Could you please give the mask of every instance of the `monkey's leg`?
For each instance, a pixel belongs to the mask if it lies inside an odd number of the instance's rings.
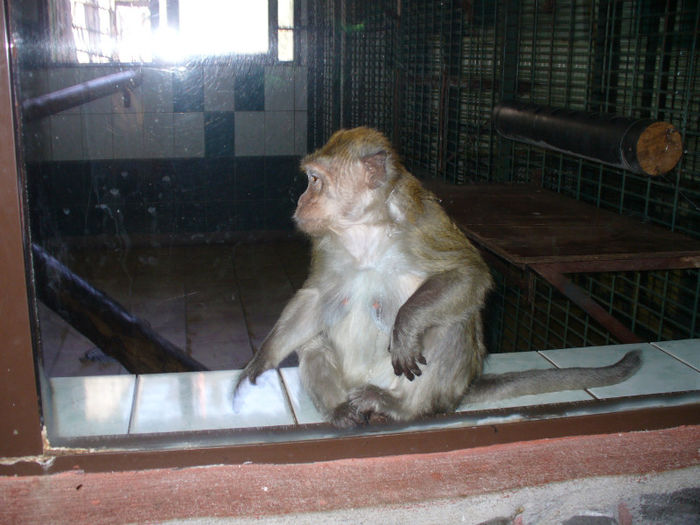
[[[426,330],[434,326],[445,326],[460,320],[465,320],[481,309],[491,282],[487,268],[465,266],[430,277],[422,284],[398,311],[394,325],[389,350],[391,354],[394,370],[397,375],[405,374],[410,381],[416,376],[421,375],[419,364],[426,364],[421,339]]]
[[[333,425],[340,428],[348,428],[368,423],[394,419],[393,413],[398,405],[397,400],[387,392],[371,384],[349,390],[343,375],[336,355],[327,339],[320,335],[307,342],[300,351],[300,375],[305,389],[318,409],[323,412]]]
[[[318,409],[326,415],[335,426],[343,427],[354,426],[359,423],[359,415],[346,414],[346,409],[340,408],[347,404],[349,391],[336,354],[332,349],[330,341],[323,335],[318,335],[308,342],[299,350],[300,362],[300,376],[305,389]]]
[[[263,342],[260,348],[246,366],[238,381],[237,388],[243,380],[247,378],[254,384],[257,378],[266,370],[277,367],[282,360],[319,332],[318,290],[308,288],[301,288],[285,307],[279,319]]]
[[[336,353],[325,336],[319,335],[307,343],[299,350],[300,358],[300,376],[305,389],[318,409],[323,413],[335,427],[345,428],[392,419],[399,419],[401,407],[398,399],[383,389],[371,384],[353,388],[348,383],[342,372],[341,364]]]

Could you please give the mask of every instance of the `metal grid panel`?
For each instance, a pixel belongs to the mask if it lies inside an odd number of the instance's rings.
[[[363,36],[371,41],[361,43],[359,35],[343,36],[352,72],[370,71],[369,82],[347,82],[343,100],[349,120],[356,125],[373,118],[383,130],[399,129],[399,136],[394,138],[410,170],[419,175],[437,176],[453,182],[506,181],[534,183],[597,206],[632,215],[696,237],[700,235],[700,84],[698,77],[700,70],[700,4],[694,0],[639,2],[631,0],[510,0],[462,2],[456,1],[402,0],[398,21],[386,22],[394,3],[382,10],[345,1],[347,19],[327,15],[322,22],[328,26],[366,21],[365,27],[386,28],[381,38]],[[640,176],[585,160],[502,139],[495,134],[490,119],[493,105],[501,100],[514,100],[669,121],[681,131],[686,152],[675,170],[662,177]],[[699,337],[698,305],[700,270],[581,275],[571,277],[601,304],[640,335],[652,339]],[[614,343],[609,334],[540,278],[534,279],[531,293],[502,282],[492,301],[500,315],[490,326],[497,331],[495,349],[518,350]],[[374,56],[377,47],[395,41],[393,69],[389,58]],[[380,106],[389,98],[396,104],[391,126]],[[337,64],[339,59],[324,52],[315,57]],[[333,110],[327,100],[315,101],[324,111]],[[317,2],[316,10],[329,10],[326,2]],[[326,75],[328,64],[316,71]],[[324,123],[333,120],[323,113]]]
[[[532,182],[598,206],[633,215],[697,237],[700,233],[700,163],[698,159],[698,135],[700,131],[700,58],[697,50],[700,14],[700,4],[691,1],[637,2],[622,0],[591,3],[573,0],[569,2],[521,2],[516,99],[540,104],[614,113],[669,121],[681,130],[686,150],[680,163],[672,172],[662,177],[646,177],[531,146],[500,140],[502,167],[510,168],[513,180]],[[698,270],[581,275],[573,279],[606,308],[641,337],[656,340],[698,336],[698,296],[700,277]],[[552,340],[574,347],[579,338],[562,325],[550,324],[545,331],[533,331],[530,338],[549,345]],[[556,291],[551,303],[508,301],[525,309],[518,314],[521,320],[536,311],[531,323],[559,308]],[[585,313],[572,306],[566,319],[589,325]],[[601,344],[600,334],[593,334],[587,329],[583,344]],[[504,333],[507,349],[512,344]]]
[[[605,273],[596,275],[586,274],[573,276],[573,280],[590,294],[599,304],[644,340],[665,340],[695,338],[699,335],[698,316],[700,286],[696,269],[682,271]],[[494,307],[489,319],[497,324],[491,343],[491,351],[504,352],[614,344],[618,342],[577,306],[565,298],[542,278],[534,277],[529,290],[511,284],[501,275],[494,271],[497,286],[492,301]],[[694,293],[687,293],[695,285]]]
[[[431,176],[439,176],[454,182],[464,182],[468,179],[489,178],[493,156],[493,132],[490,122],[491,110],[496,101],[498,56],[501,51],[501,42],[499,38],[499,4],[490,2],[444,2],[416,1],[406,3],[402,14],[400,36],[402,103],[400,114],[401,133],[400,138],[401,148],[409,169]]]
[[[338,110],[340,101],[339,82],[338,76],[340,60],[338,41],[338,27],[335,22],[339,12],[338,6],[339,2],[333,0],[325,2],[313,2],[309,10],[310,39],[309,64],[309,87],[310,97],[313,102],[308,108],[309,138],[309,149],[316,149],[325,143],[338,126],[339,120]]]
[[[492,300],[496,307],[500,329],[495,337],[491,338],[489,351],[494,352],[506,352],[602,345],[616,343],[609,333],[594,322],[578,307],[564,297],[543,279],[537,276],[532,279],[530,291],[511,284],[501,275],[494,271],[497,286]]]
[[[379,129],[391,138],[393,134],[394,86],[393,66],[397,17],[395,0],[376,0],[372,2],[351,2],[346,5],[345,43],[347,60],[343,80],[343,89],[348,93],[344,100],[344,111],[343,126],[350,127],[365,125]]]
[[[643,2],[621,1],[602,1],[591,3],[575,0],[568,2],[522,2],[518,73],[518,86],[528,88],[517,95],[520,100],[548,105],[614,113],[640,118],[649,118],[669,121],[679,129],[684,139],[685,153],[678,166],[664,177],[646,177],[557,153],[549,153],[535,147],[502,142],[504,154],[512,159],[514,179],[540,182],[545,186],[599,206],[637,215],[675,230],[695,235],[700,231],[700,154],[697,150],[700,131],[700,85],[697,81],[700,65],[697,36],[700,31],[700,7],[693,1]]]
[[[426,1],[406,2],[402,13],[401,30],[401,68],[403,91],[400,145],[407,167],[416,172],[434,174],[438,173],[440,115],[440,74],[443,60],[441,46],[441,21],[455,10],[450,1],[438,3]]]

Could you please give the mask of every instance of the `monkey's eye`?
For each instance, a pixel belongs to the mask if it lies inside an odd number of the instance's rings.
[[[321,184],[321,179],[319,175],[314,172],[311,171],[307,172],[308,182],[309,180],[309,186],[315,189],[316,189],[320,188]]]

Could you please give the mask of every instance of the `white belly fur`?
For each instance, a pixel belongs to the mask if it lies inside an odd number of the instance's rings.
[[[423,281],[422,277],[408,273],[401,274],[368,269],[354,272],[353,276],[344,282],[341,293],[330,300],[342,302],[342,306],[329,304],[327,308],[341,311],[333,323],[326,327],[328,336],[337,357],[347,385],[351,387],[369,383],[391,390],[403,379],[395,376],[388,350],[392,328],[399,307],[410,297]]]

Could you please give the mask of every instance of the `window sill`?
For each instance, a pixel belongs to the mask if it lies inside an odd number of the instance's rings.
[[[603,366],[615,361],[632,348],[642,348],[643,366],[630,380],[610,387],[518,397],[497,402],[458,407],[457,413],[405,424],[380,425],[347,431],[336,430],[325,423],[300,385],[297,367],[266,372],[254,387],[245,382],[234,401],[232,391],[240,370],[191,373],[54,378],[50,379],[50,409],[47,424],[50,447],[86,448],[99,450],[122,449],[166,449],[312,441],[341,437],[401,434],[498,425],[506,423],[576,417],[667,407],[682,407],[700,402],[700,339],[633,345],[622,345],[493,355],[487,360],[486,372],[504,372],[519,369],[559,366]]]

